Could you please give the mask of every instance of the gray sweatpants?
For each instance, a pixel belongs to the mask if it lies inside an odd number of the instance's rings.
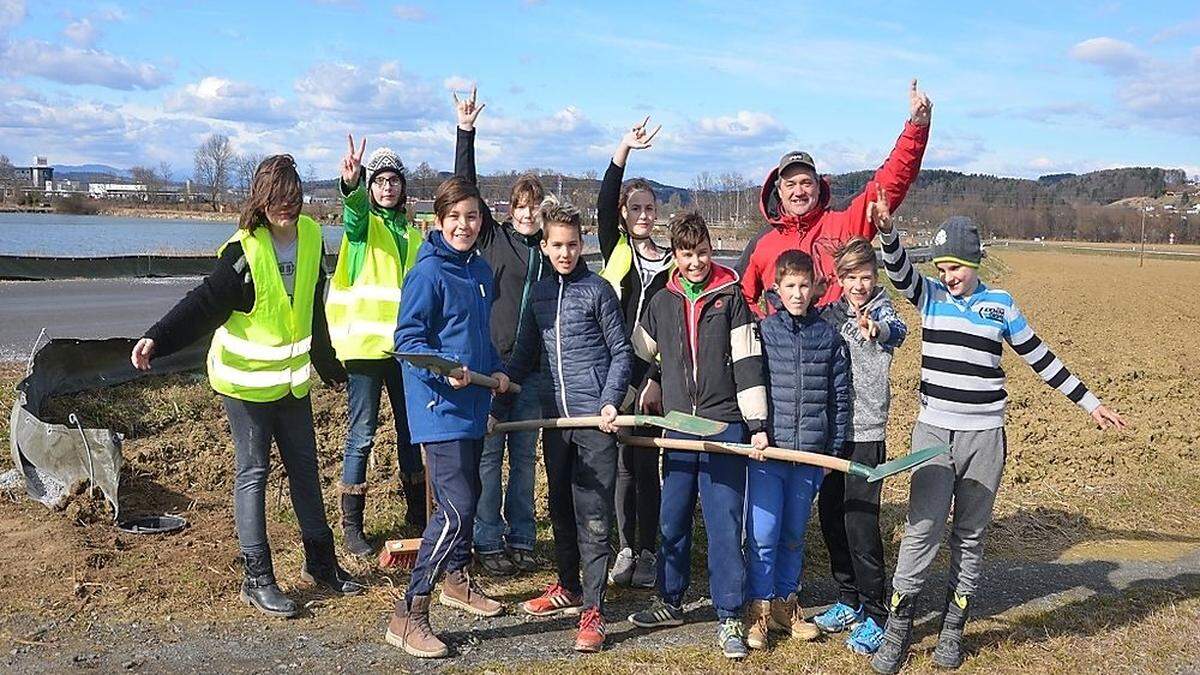
[[[912,449],[917,450],[943,443],[951,448],[949,453],[938,456],[914,471],[911,484],[907,521],[893,580],[893,590],[904,595],[916,595],[921,589],[936,555],[953,505],[950,541],[950,585],[959,595],[970,596],[976,590],[982,566],[984,536],[990,520],[1006,456],[1006,439],[1003,427],[980,431],[953,431],[917,422],[912,433]]]

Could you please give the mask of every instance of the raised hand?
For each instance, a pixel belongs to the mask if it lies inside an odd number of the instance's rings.
[[[865,314],[860,314],[857,321],[857,326],[862,337],[866,341],[873,341],[878,335],[879,331],[877,323],[872,320]]]
[[[914,124],[920,126],[926,126],[930,124],[932,106],[932,102],[926,94],[918,89],[918,83],[915,77],[911,83],[909,92],[910,100],[910,121]]]
[[[886,193],[882,186],[877,186],[877,190],[876,199],[867,204],[867,217],[878,232],[885,233],[891,233],[892,227],[890,209]]]
[[[367,139],[363,138],[359,149],[357,153],[355,151],[355,144],[352,134],[348,134],[348,154],[343,158],[341,166],[341,176],[343,184],[349,188],[353,188],[357,185],[358,179],[362,166],[362,160],[365,150]]]
[[[474,129],[475,123],[480,113],[487,104],[477,104],[477,85],[472,88],[470,96],[460,100],[456,92],[452,93],[455,105],[457,116],[457,123],[459,128],[465,131],[470,131]]]
[[[651,147],[651,142],[661,129],[661,123],[651,132],[647,133],[646,128],[650,120],[649,114],[640,124],[634,126],[621,138],[621,145],[629,149],[646,149]]]

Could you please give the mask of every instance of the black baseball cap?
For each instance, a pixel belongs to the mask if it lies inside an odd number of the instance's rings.
[[[779,162],[778,169],[778,174],[782,174],[788,167],[798,164],[816,173],[816,167],[811,155],[803,151],[792,151],[782,156]]]

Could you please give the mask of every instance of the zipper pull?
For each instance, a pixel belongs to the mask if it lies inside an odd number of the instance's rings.
[[[486,294],[484,286],[481,282],[478,286],[480,291],[481,297],[486,299]]]

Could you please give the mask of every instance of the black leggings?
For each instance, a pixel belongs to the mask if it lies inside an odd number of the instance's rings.
[[[630,548],[635,554],[641,551],[656,552],[661,489],[660,454],[659,449],[620,445],[619,450],[615,494],[617,523],[619,536],[619,548]],[[659,435],[655,430],[640,429],[634,435],[655,437]]]

